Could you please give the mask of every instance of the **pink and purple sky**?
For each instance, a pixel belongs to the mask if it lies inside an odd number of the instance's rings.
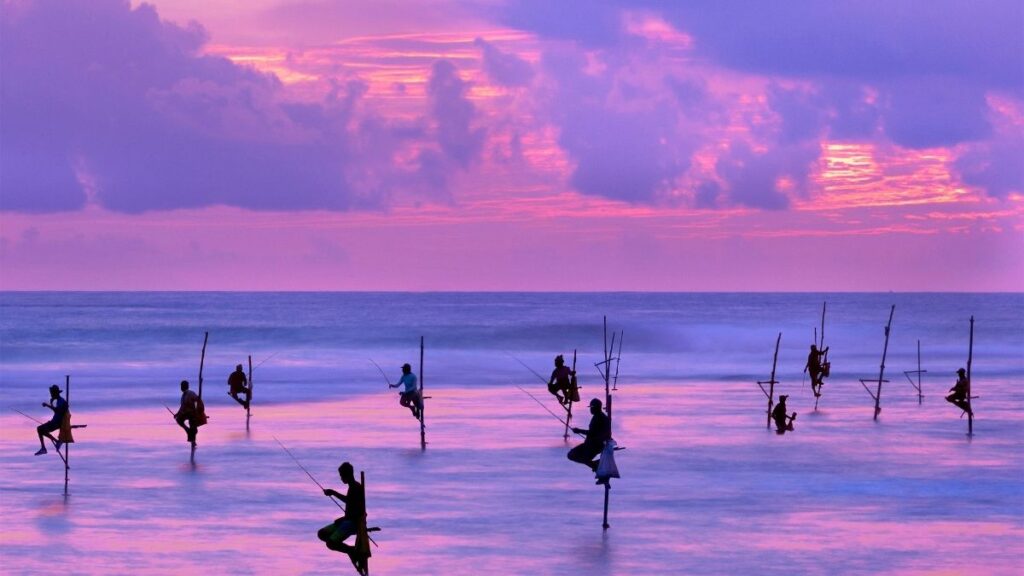
[[[157,0],[148,4],[115,0],[3,0],[0,51],[0,289],[253,290],[854,290],[1024,291],[1024,4],[1016,0],[964,1],[933,0],[634,2],[519,0],[350,0]]]

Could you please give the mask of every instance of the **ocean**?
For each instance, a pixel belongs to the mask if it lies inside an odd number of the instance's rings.
[[[355,574],[346,557],[325,549],[315,533],[341,513],[277,443],[283,443],[321,484],[345,492],[336,471],[342,460],[365,472],[369,523],[379,527],[370,574],[747,574],[774,569],[799,574],[1024,574],[1024,294],[866,293],[205,293],[5,292],[0,294],[0,571],[6,574],[178,574],[190,571],[238,574]],[[560,409],[533,371],[548,376],[554,355],[577,356],[582,398],[573,425],[587,427],[586,400],[605,397],[597,365],[604,357],[604,317],[621,350],[612,423],[621,478],[611,482],[608,531],[602,529],[603,490],[586,468],[567,460],[563,426],[520,387],[557,413]],[[32,418],[47,419],[48,385],[63,385],[69,375],[75,430],[68,496],[63,495],[63,464],[53,451],[40,457]],[[200,430],[194,465],[182,432],[163,406],[177,407],[181,379],[197,384],[202,343],[208,331],[202,392],[210,422]],[[423,372],[427,448],[421,451],[419,426],[373,364],[379,364],[393,383],[406,361],[419,373],[420,337],[425,343]],[[782,436],[766,429],[766,399],[755,383],[770,376],[776,338],[781,331],[776,392],[789,395],[795,430]],[[974,437],[967,437],[967,420],[943,398],[968,360],[970,317],[975,319],[973,351]],[[817,409],[802,367],[817,335],[826,301],[825,336],[832,368]],[[252,356],[254,395],[249,431],[242,408],[226,395],[228,373]],[[895,305],[878,421],[860,378],[878,379],[889,311]],[[917,370],[920,342],[923,400],[903,372]]]

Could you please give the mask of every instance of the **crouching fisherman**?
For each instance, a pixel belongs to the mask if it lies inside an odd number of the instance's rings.
[[[189,382],[186,380],[182,380],[180,386],[182,392],[179,409],[173,416],[178,425],[186,431],[187,441],[194,446],[196,443],[196,436],[198,427],[205,424],[207,420],[203,403],[200,397],[193,391],[189,389]]]
[[[771,416],[775,422],[777,434],[781,435],[788,431],[794,431],[792,422],[796,418],[797,414],[788,415],[787,410],[786,401],[789,395],[780,395],[778,403],[773,410]]]
[[[576,372],[566,366],[563,355],[558,355],[554,360],[555,367],[547,384],[548,389],[551,394],[555,396],[558,401],[563,407],[567,407],[573,401],[572,387]]]
[[[70,414],[66,400],[61,397],[61,389],[56,385],[49,386],[50,399],[49,403],[42,403],[43,407],[50,408],[53,412],[52,419],[36,427],[41,447],[34,455],[42,455],[47,453],[44,437],[48,438],[53,441],[58,452],[65,442],[72,442],[71,435]],[[54,438],[51,433],[59,430],[58,438]]]
[[[399,401],[401,406],[409,408],[413,416],[418,420],[420,416],[420,411],[422,407],[422,398],[416,375],[411,372],[411,365],[407,363],[402,366],[402,375],[398,381],[394,384],[389,385],[390,388],[405,387],[398,393],[400,394]]]
[[[234,372],[229,375],[227,382],[229,388],[228,395],[230,396],[244,408],[248,411],[251,398],[251,392],[246,375],[241,364],[238,364]],[[239,396],[244,394],[244,399]]]
[[[567,455],[569,460],[588,466],[592,471],[597,472],[599,461],[593,459],[600,455],[605,448],[605,444],[611,437],[610,423],[608,418],[602,410],[602,403],[599,399],[595,398],[590,401],[589,406],[592,418],[588,429],[572,428],[573,432],[580,434],[585,434],[584,442],[570,450]]]
[[[966,372],[964,368],[960,368],[957,372],[957,381],[949,391],[953,393],[945,397],[946,401],[956,406],[973,417],[973,414],[968,397],[969,391],[969,382],[966,376]]]
[[[318,530],[317,536],[331,550],[347,554],[359,574],[367,574],[367,561],[370,555],[366,523],[365,488],[355,479],[353,466],[348,462],[343,462],[338,469],[340,479],[348,486],[347,494],[342,494],[331,488],[324,488],[323,493],[327,496],[337,498],[345,503],[345,514],[330,524]],[[345,544],[345,540],[356,535],[354,545]]]

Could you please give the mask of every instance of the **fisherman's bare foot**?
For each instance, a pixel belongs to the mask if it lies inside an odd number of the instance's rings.
[[[36,456],[47,454],[47,451],[44,446],[41,449],[36,452],[35,453]]]

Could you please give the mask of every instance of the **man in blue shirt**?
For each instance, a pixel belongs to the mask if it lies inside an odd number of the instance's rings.
[[[54,413],[51,420],[38,426],[37,431],[39,438],[41,448],[34,455],[42,455],[48,453],[44,443],[44,436],[52,440],[55,444],[57,450],[60,450],[62,442],[51,435],[51,432],[59,430],[68,410],[68,404],[60,395],[62,390],[56,385],[52,385],[49,389],[51,398],[49,403],[42,403],[43,407],[50,408]]]
[[[416,375],[411,372],[411,365],[407,363],[402,366],[402,377],[394,384],[390,385],[391,388],[396,388],[404,385],[404,389],[400,391],[400,404],[410,409],[414,417],[418,420],[420,416],[420,410],[422,406],[422,398],[421,398]]]

